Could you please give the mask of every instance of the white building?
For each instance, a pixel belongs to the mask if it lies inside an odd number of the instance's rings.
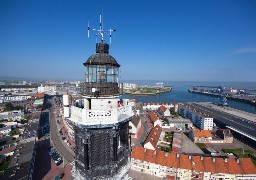
[[[2,88],[1,91],[4,92],[17,92],[15,93],[22,92],[35,92],[36,90],[36,88],[22,88],[16,87],[18,88]]]
[[[129,90],[131,89],[135,89],[139,86],[137,84],[131,83],[122,83],[123,89]]]
[[[209,116],[209,115],[202,112],[198,110],[193,107],[192,107],[188,104],[179,104],[178,111],[179,113],[182,117],[190,119],[194,125],[195,124],[198,127],[203,130],[212,130],[213,128],[213,118]]]
[[[132,121],[129,122],[130,130],[129,132],[131,133],[133,138],[137,138],[137,135],[138,131],[141,127],[141,120],[139,115],[137,115],[133,117]]]
[[[24,114],[25,113],[20,110],[12,110],[14,111],[10,111],[2,112],[0,114],[0,120],[3,119],[7,119],[9,121],[20,121],[22,118]]]
[[[15,101],[23,101],[31,98],[31,95],[22,94],[20,95],[0,95],[0,103]]]
[[[151,121],[151,123],[152,123],[154,127],[158,125],[159,125],[161,128],[162,124],[159,118],[154,112],[150,111],[149,113],[148,111],[148,117]]]
[[[246,179],[251,180],[256,179],[256,169],[253,163],[250,158],[241,158],[237,159],[233,158],[217,158],[197,156],[192,156],[184,154],[168,153],[161,151],[156,151],[149,149],[145,149],[142,147],[134,146],[132,150],[131,159],[131,169],[144,173],[163,178],[173,180],[177,179],[182,180],[189,180],[193,179],[208,180],[233,179],[245,180]]]
[[[169,109],[166,107],[162,105],[161,105],[158,110],[158,112],[162,115],[166,117],[168,117],[172,114],[170,114],[170,109]]]
[[[156,102],[152,102],[150,103],[144,103],[143,106],[143,110],[157,110],[161,107],[159,106],[163,106],[168,109],[176,107],[175,106],[175,104],[173,103],[162,103]]]
[[[11,126],[7,126],[7,127],[0,128],[0,134],[4,135],[8,135],[9,134],[11,130]]]
[[[45,93],[52,94],[56,94],[56,86],[44,86],[41,84],[42,85],[38,87],[38,93]]]

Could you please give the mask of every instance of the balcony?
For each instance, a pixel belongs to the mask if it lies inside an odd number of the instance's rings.
[[[122,106],[118,108],[114,108],[110,110],[89,110],[73,106],[71,106],[71,115],[69,119],[71,123],[76,124],[74,125],[94,126],[107,126],[116,124],[131,119],[134,114],[132,109],[132,105],[128,105],[126,106]]]

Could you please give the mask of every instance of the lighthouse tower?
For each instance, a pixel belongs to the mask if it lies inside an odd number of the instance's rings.
[[[132,106],[127,99],[121,99],[119,95],[118,77],[120,65],[117,62],[109,53],[109,45],[104,41],[103,36],[105,32],[100,25],[100,30],[97,30],[102,37],[101,42],[96,43],[96,53],[88,58],[83,64],[85,67],[85,85],[83,98],[72,105],[69,120],[74,126],[76,148],[74,164],[72,171],[75,179],[124,179],[128,178],[128,173],[130,166],[130,147],[129,128],[128,124],[133,115]]]

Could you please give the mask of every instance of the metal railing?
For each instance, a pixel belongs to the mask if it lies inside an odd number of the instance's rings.
[[[88,125],[107,124],[115,124],[123,121],[133,116],[134,115],[131,104],[126,106],[123,106],[109,110],[89,110],[73,106],[71,106],[71,115],[69,119],[71,121],[74,123],[84,125]]]

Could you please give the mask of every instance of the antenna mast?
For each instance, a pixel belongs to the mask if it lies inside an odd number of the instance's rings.
[[[90,36],[90,31],[93,30],[91,31],[96,31],[95,37],[96,36],[101,36],[101,43],[103,44],[105,40],[104,39],[104,34],[108,36],[109,36],[110,40],[110,45],[112,41],[112,32],[116,32],[116,29],[111,29],[111,28],[108,30],[104,30],[103,25],[103,17],[104,16],[100,15],[100,28],[98,29],[94,29],[96,28],[91,29],[89,23],[89,19],[88,22],[88,39]]]

